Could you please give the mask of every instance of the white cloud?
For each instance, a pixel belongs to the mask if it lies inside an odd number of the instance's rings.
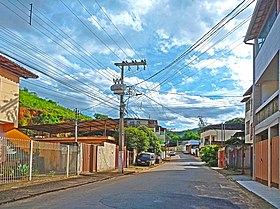
[[[232,71],[232,79],[237,81],[240,86],[245,90],[251,86],[252,85],[253,73],[253,69],[252,62],[250,59],[238,58],[231,56],[228,60],[228,66]]]
[[[123,12],[115,15],[113,14],[109,14],[112,21],[116,26],[126,26],[130,27],[138,32],[143,30],[141,18],[133,13],[125,11]]]
[[[226,66],[226,63],[224,59],[213,59],[209,58],[211,59],[206,59],[202,60],[198,63],[194,65],[190,65],[193,67],[198,68],[196,69],[201,70],[203,68],[209,68],[213,69],[222,67]]]
[[[57,55],[58,59],[64,64],[71,67],[76,70],[81,70],[81,68],[79,64],[73,63],[68,60],[63,56],[61,55]]]
[[[169,35],[166,33],[164,29],[158,29],[156,32],[158,35],[160,39],[169,39]]]
[[[127,2],[130,7],[130,11],[131,10],[135,13],[139,15],[144,15],[148,13],[159,1],[155,0],[128,0]]]
[[[186,77],[188,78],[183,78],[183,83],[181,84],[185,84],[183,85],[191,83],[195,81],[195,78],[193,77]]]
[[[150,72],[136,73],[126,74],[125,81],[128,85],[137,84],[160,70],[154,66],[165,66],[177,57],[191,45],[195,43],[201,37],[241,1],[236,0],[212,0],[190,1],[158,0],[136,0],[118,1],[113,4],[108,1],[99,2],[103,9],[135,50],[131,50],[96,4],[85,1],[85,5],[92,9],[94,15],[90,17],[79,7],[73,8],[81,17],[88,22],[98,37],[104,41],[110,49],[105,46],[78,22],[76,18],[67,12],[64,7],[45,3],[43,0],[37,0],[47,6],[43,8],[38,7],[72,38],[88,51],[84,53],[70,53],[64,49],[76,48],[70,43],[63,49],[45,36],[22,24],[18,24],[18,18],[8,11],[4,12],[5,8],[0,8],[3,26],[13,30],[23,38],[47,53],[56,55],[56,59],[69,67],[63,72],[46,61],[42,66],[56,73],[68,73],[63,78],[74,86],[80,87],[86,90],[89,94],[94,93],[91,98],[66,88],[61,84],[49,79],[38,80],[62,90],[82,102],[64,103],[66,106],[81,106],[85,108],[91,104],[96,105],[100,103],[95,100],[97,95],[118,105],[118,97],[110,92],[110,87],[113,83],[111,79],[119,76],[119,69],[114,66],[114,62],[120,62],[126,55],[132,57],[136,56],[135,51],[148,60]],[[184,69],[178,72],[177,77],[165,83],[160,85],[167,73],[159,75],[148,81],[136,86],[136,90],[146,93],[152,100],[143,95],[136,98],[129,106],[138,116],[158,119],[160,124],[167,127],[174,126],[179,130],[197,127],[197,116],[201,115],[207,119],[209,123],[215,123],[239,116],[243,116],[242,107],[238,106],[239,98],[211,98],[204,96],[191,96],[190,93],[197,95],[240,95],[251,85],[252,73],[252,63],[251,59],[252,47],[244,44],[236,47],[241,41],[233,43],[245,35],[247,26],[245,25],[220,43],[210,48],[202,57],[195,53],[189,54],[192,63]],[[214,39],[196,51],[203,52],[219,39],[242,21],[243,17],[239,16],[227,25],[225,29]],[[94,111],[118,117],[118,111],[101,103]],[[104,28],[111,37],[121,46],[122,50],[106,36],[100,25]],[[101,69],[101,67],[93,61],[96,57],[105,67]],[[32,62],[42,58],[34,53]],[[189,94],[183,95],[179,93],[188,90]],[[68,39],[61,39],[60,44],[65,43]],[[205,71],[199,73],[199,70],[206,67]],[[78,3],[71,3],[73,7]],[[30,49],[24,51],[32,53]],[[83,83],[76,82],[76,78]],[[228,54],[228,49],[233,49]],[[21,52],[15,50],[15,54]],[[150,93],[145,89],[151,89]],[[160,90],[167,93],[159,93]],[[54,18],[58,16],[63,18]],[[162,104],[165,108],[158,104]]]

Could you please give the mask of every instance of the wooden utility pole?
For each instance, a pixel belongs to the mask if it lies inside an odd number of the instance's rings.
[[[118,165],[118,171],[121,173],[123,173],[124,163],[124,113],[125,107],[124,100],[124,96],[126,88],[126,86],[124,83],[124,67],[128,67],[130,69],[131,66],[137,66],[138,69],[140,65],[141,66],[146,66],[146,60],[142,60],[139,62],[135,60],[136,61],[127,62],[124,61],[120,63],[115,63],[116,66],[121,67],[121,75],[120,79],[115,80],[114,79],[115,83],[112,87],[111,85],[111,90],[115,92],[113,93],[120,95],[120,110],[119,129],[119,146]]]
[[[76,107],[75,109],[75,142],[78,142],[78,125],[79,111]]]

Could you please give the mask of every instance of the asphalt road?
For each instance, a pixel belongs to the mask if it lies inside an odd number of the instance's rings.
[[[139,174],[124,176],[104,181],[62,191],[50,193],[0,206],[0,208],[55,208],[59,209],[64,208],[81,208],[110,209],[114,208],[119,209],[123,208],[126,209],[131,208],[136,209],[140,208],[147,209],[158,209],[162,208],[167,209],[187,208],[202,209],[235,209],[239,208],[268,209],[273,207],[253,194],[245,190],[235,183],[228,180],[220,174],[207,167],[203,166],[201,162],[191,156],[182,154],[174,156],[171,161],[145,172]]]

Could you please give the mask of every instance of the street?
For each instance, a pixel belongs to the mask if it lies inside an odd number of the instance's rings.
[[[170,158],[172,159],[164,164],[142,173],[115,178],[62,191],[50,193],[0,206],[0,208],[96,208],[101,209],[118,208],[163,208],[167,209],[186,208],[195,208],[204,209],[209,208],[233,209],[241,208],[268,209],[273,207],[261,199],[243,189],[238,185],[228,180],[223,176],[215,171],[205,166],[197,159],[189,155],[180,154]]]

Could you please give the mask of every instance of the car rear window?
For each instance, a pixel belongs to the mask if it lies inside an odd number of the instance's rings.
[[[140,154],[138,158],[142,160],[149,159],[150,159],[150,156],[152,155],[146,154]]]

